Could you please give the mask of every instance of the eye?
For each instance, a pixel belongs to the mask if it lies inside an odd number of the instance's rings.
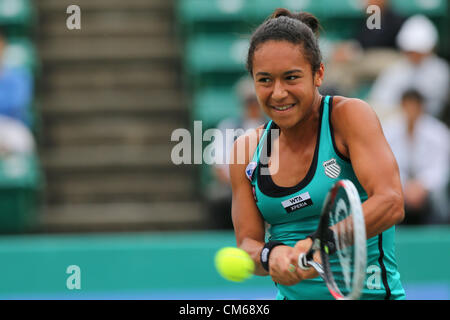
[[[261,83],[269,83],[271,81],[270,78],[264,77],[266,78],[259,78],[257,81]]]
[[[290,81],[295,80],[301,77],[297,76],[298,75],[290,75],[286,77],[286,80]]]

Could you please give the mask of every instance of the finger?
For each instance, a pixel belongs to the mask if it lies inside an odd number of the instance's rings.
[[[273,280],[278,283],[285,285],[291,285],[295,284],[299,282],[303,279],[301,275],[299,274],[298,274],[296,266],[288,264],[285,268],[283,268],[280,270],[274,270],[271,274]]]
[[[301,252],[297,250],[295,250],[289,254],[288,259],[289,263],[297,267],[298,267],[298,259]]]
[[[293,264],[289,264],[287,272],[289,273],[288,277],[292,282],[293,284],[298,283],[304,279],[303,275],[300,273],[298,271],[299,268],[295,265]]]
[[[272,280],[277,283],[288,286],[294,285],[300,282],[300,281],[297,277],[291,278],[293,277],[272,277]]]
[[[283,283],[287,283],[292,284],[299,282],[301,279],[297,273],[298,272],[296,272],[284,271],[286,272],[282,272],[271,275],[275,282]]]
[[[297,268],[297,270],[298,276],[304,279],[311,279],[317,277],[318,275],[317,271],[312,267],[311,266],[308,270],[304,270],[300,268]]]

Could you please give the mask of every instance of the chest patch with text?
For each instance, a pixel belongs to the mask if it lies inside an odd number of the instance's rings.
[[[313,203],[310,196],[308,192],[306,192],[301,194],[284,201],[281,202],[282,205],[288,214],[296,210],[312,205]]]

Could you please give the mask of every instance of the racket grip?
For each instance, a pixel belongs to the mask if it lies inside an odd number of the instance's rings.
[[[309,264],[308,263],[307,258],[305,253],[300,253],[298,260],[298,266],[303,270],[309,270],[310,268]]]

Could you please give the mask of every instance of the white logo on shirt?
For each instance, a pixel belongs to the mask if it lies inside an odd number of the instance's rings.
[[[329,160],[322,163],[325,169],[325,174],[329,177],[333,179],[335,179],[340,175],[341,169],[341,168],[337,163],[336,159],[333,158]]]

